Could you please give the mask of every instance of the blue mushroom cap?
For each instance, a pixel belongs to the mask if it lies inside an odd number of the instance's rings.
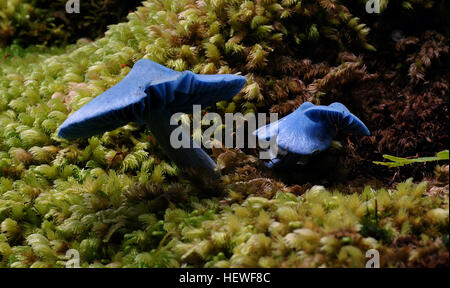
[[[366,135],[370,135],[369,131],[362,121],[354,115],[342,104],[337,102],[327,106],[316,106],[309,102],[305,102],[296,111],[277,121],[258,129],[254,133],[259,139],[268,140],[276,136],[276,142],[279,148],[290,154],[309,155],[317,152],[326,150],[329,146],[338,129],[347,133]]]
[[[220,101],[229,99],[238,93],[246,83],[246,79],[242,76],[225,74],[213,75],[199,75],[190,71],[180,72],[170,69],[150,60],[142,59],[137,62],[126,77],[114,86],[91,101],[75,112],[61,125],[58,133],[59,137],[70,139],[87,137],[116,129],[130,122],[145,123],[149,113],[153,110],[165,110],[171,112],[186,112],[192,110],[192,105],[201,105],[205,107]]]

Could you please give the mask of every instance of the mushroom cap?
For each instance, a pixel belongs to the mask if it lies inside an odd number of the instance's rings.
[[[159,109],[174,112],[183,112],[192,111],[192,105],[201,105],[205,107],[220,101],[229,99],[238,93],[246,83],[246,79],[242,76],[226,74],[212,75],[199,75],[190,71],[178,72],[147,59],[140,59],[124,79],[111,88],[95,98],[71,115],[60,127],[58,133],[59,137],[70,139],[82,137],[87,137],[116,129],[130,122],[145,123],[148,115],[153,110]]]
[[[296,110],[282,119],[260,128],[253,132],[259,139],[267,141],[273,137],[276,137],[277,145],[282,149],[290,153],[305,155],[310,155],[316,152],[326,150],[329,146],[338,129],[348,133],[370,135],[369,131],[362,121],[354,115],[342,104],[337,102],[327,106],[316,106],[309,102],[305,102]]]

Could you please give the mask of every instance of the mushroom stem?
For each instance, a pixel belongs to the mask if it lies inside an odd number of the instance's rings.
[[[219,175],[215,169],[217,165],[203,149],[194,147],[194,140],[189,135],[184,135],[189,138],[191,148],[173,148],[170,142],[171,133],[178,127],[170,124],[172,113],[166,110],[155,110],[148,114],[147,123],[153,136],[154,136],[158,143],[165,151],[168,157],[176,163],[180,168],[198,172],[199,175],[207,175],[214,179],[218,179]]]

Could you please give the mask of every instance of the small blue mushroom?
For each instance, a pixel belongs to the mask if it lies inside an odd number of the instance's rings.
[[[170,135],[177,126],[170,125],[170,118],[176,112],[191,112],[193,105],[209,106],[223,100],[229,99],[238,93],[246,83],[245,77],[236,75],[199,75],[189,71],[181,72],[175,71],[147,59],[142,59],[137,62],[125,78],[114,86],[85,105],[74,113],[60,126],[58,134],[61,138],[72,139],[83,137],[88,137],[110,131],[125,125],[130,122],[148,125],[153,135],[166,152],[170,158],[183,168],[201,169],[210,174],[215,176],[215,162],[200,148],[184,148],[174,149],[170,144]],[[189,147],[194,147],[193,139],[189,137],[191,142]]]
[[[330,145],[333,138],[336,134],[338,130],[348,133],[363,135],[370,135],[370,132],[363,122],[354,115],[341,103],[333,103],[328,106],[316,106],[309,102],[305,102],[296,110],[292,113],[281,119],[268,125],[262,127],[253,132],[259,139],[268,141],[276,136],[276,141],[278,148],[278,154],[272,159],[265,164],[270,168],[285,168],[305,161],[312,155],[318,152],[326,150]]]

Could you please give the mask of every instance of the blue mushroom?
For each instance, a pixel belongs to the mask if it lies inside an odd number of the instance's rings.
[[[238,93],[246,83],[245,77],[236,75],[199,75],[189,71],[181,72],[175,71],[147,59],[142,59],[137,62],[125,78],[114,86],[85,105],[74,113],[60,126],[58,134],[61,138],[71,139],[88,137],[110,131],[125,125],[130,122],[148,125],[154,137],[172,160],[183,168],[200,169],[215,176],[215,162],[200,148],[184,148],[174,149],[170,144],[170,135],[177,126],[170,125],[170,118],[176,112],[191,112],[193,105],[209,106],[223,100],[229,99]],[[195,147],[191,137],[190,147]]]
[[[312,155],[318,152],[326,150],[330,145],[333,138],[336,134],[338,130],[348,133],[363,135],[370,135],[370,132],[363,122],[354,115],[342,104],[337,102],[333,103],[328,106],[317,106],[309,102],[304,102],[297,110],[283,118],[275,122],[257,129],[254,133],[260,140],[266,140],[275,139],[278,147],[278,152],[276,156],[265,164],[270,168],[285,168],[305,161]]]

